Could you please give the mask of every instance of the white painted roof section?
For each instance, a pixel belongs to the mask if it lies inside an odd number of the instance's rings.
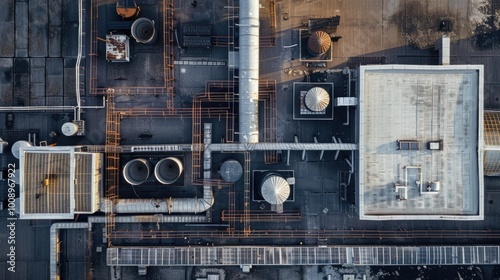
[[[360,67],[359,80],[359,190],[359,209],[360,219],[369,220],[480,220],[484,219],[483,150],[483,65],[424,66],[410,65],[374,65]],[[397,140],[417,140],[420,144],[419,150],[398,150]],[[421,193],[416,181],[421,181],[422,185],[428,182],[439,182],[440,188],[439,192]],[[407,200],[400,200],[394,186],[394,184],[407,186]],[[428,150],[429,142],[443,139],[443,150]],[[421,170],[421,178],[418,178],[418,170]]]

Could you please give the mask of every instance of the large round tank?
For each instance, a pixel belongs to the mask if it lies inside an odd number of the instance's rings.
[[[240,163],[236,160],[230,159],[231,160],[227,160],[221,165],[220,172],[222,177],[224,181],[233,183],[238,181],[241,177],[243,173],[243,169]]]
[[[271,204],[278,205],[283,204],[288,198],[290,194],[290,186],[286,180],[279,175],[274,173],[270,173],[265,176],[261,181],[261,193],[265,201]]]
[[[140,18],[136,20],[135,20],[131,27],[131,33],[138,43],[141,43],[151,45],[155,44],[157,40],[157,33],[155,29],[155,25],[154,21],[151,20],[146,18]]]
[[[139,159],[134,159],[128,162],[125,166],[123,170],[123,175],[125,179],[129,184],[134,185],[139,185],[146,181],[150,175],[151,167],[150,163],[147,159],[141,158],[137,158]]]
[[[163,159],[158,162],[155,167],[154,173],[156,178],[160,183],[165,184],[171,184],[175,182],[181,175],[183,171],[183,165],[181,161],[177,158],[173,157],[170,157]]]
[[[16,157],[18,160],[20,156],[20,149],[23,148],[29,147],[33,146],[27,141],[23,140],[19,140],[12,145],[11,150],[12,153],[14,157]]]
[[[61,128],[62,133],[66,136],[73,136],[77,134],[79,129],[79,126],[76,124],[71,122],[67,122],[63,124]]]
[[[310,54],[314,56],[316,56],[320,55],[324,53],[329,49],[330,49],[331,43],[331,38],[329,34],[323,31],[315,31],[313,32],[312,32],[308,40],[307,49]]]
[[[330,97],[327,91],[324,89],[320,87],[314,87],[307,92],[305,96],[305,104],[308,109],[315,112],[319,112],[325,110],[329,104],[330,102]]]

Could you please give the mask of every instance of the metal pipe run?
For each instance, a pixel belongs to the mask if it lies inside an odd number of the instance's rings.
[[[258,120],[258,102],[259,80],[259,1],[251,0],[241,0],[239,7],[239,63],[239,142],[244,143],[255,143],[259,142]]]

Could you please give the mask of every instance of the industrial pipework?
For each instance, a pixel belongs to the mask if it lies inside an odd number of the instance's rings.
[[[259,1],[251,0],[241,0],[239,7],[239,51],[239,142],[244,143],[256,143],[259,141],[258,118],[258,100],[259,78]]]

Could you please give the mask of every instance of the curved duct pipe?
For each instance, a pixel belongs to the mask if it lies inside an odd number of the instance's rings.
[[[258,120],[259,61],[259,1],[251,0],[241,0],[239,6],[239,55],[239,138],[239,142],[244,143],[256,143],[259,141]]]

